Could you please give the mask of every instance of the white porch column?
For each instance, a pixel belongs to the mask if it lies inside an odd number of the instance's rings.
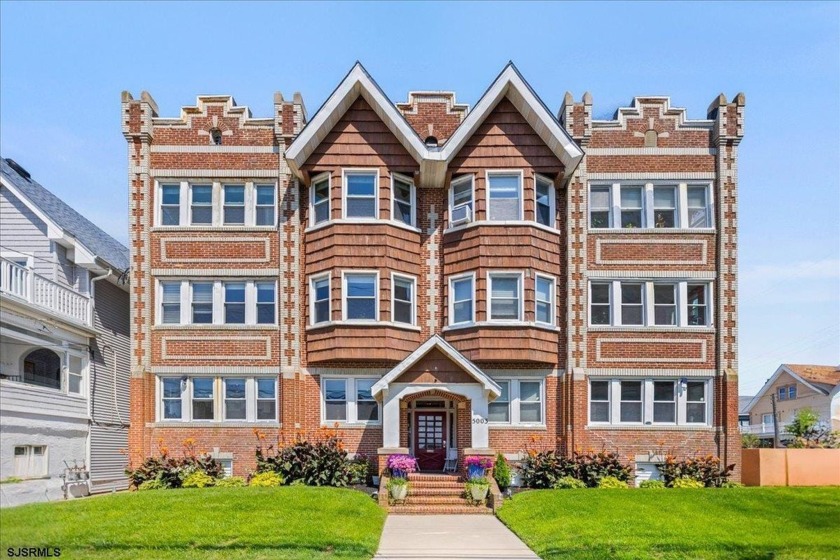
[[[399,393],[392,391],[383,391],[384,394],[382,411],[383,433],[383,447],[388,448],[395,448],[400,446],[400,397]]]
[[[470,396],[472,405],[472,437],[471,448],[489,448],[488,402],[486,393],[480,386],[476,386],[480,395]]]

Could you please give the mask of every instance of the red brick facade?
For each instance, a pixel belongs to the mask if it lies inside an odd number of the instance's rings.
[[[255,119],[229,96],[203,96],[177,118],[162,118],[147,92],[137,100],[123,93],[123,131],[129,145],[132,323],[131,458],[134,463],[166,446],[172,452],[194,437],[197,448],[231,460],[236,475],[254,469],[255,429],[273,444],[337,423],[349,451],[374,456],[380,448],[413,450],[409,414],[423,398],[451,404],[457,453],[500,451],[514,457],[530,446],[550,446],[565,453],[588,449],[616,451],[630,463],[665,455],[715,454],[738,464],[740,444],[737,431],[736,250],[737,147],[743,134],[743,96],[715,99],[706,120],[691,121],[665,97],[637,98],[611,121],[594,121],[589,93],[579,103],[568,94],[556,120],[532,103],[513,70],[493,103],[482,99],[471,112],[446,92],[411,93],[408,102],[385,108],[377,89],[359,83],[342,90],[309,123],[299,94],[290,102],[277,93],[272,117]],[[611,189],[610,219],[622,224],[622,185],[642,193],[646,218],[659,210],[653,194],[673,188],[675,228],[590,227],[591,186]],[[377,422],[359,422],[363,394],[353,388],[382,379],[435,335],[476,369],[468,371],[435,349],[401,375],[371,389],[380,404]],[[346,273],[376,271],[376,321],[347,321]],[[375,217],[347,219],[346,171],[376,169]],[[594,324],[590,310],[593,283],[608,286],[613,298],[642,285],[644,326],[630,325],[631,307],[611,299],[609,324]],[[490,177],[495,170],[519,177],[518,220],[496,221],[491,211]],[[500,322],[491,315],[492,276],[518,274],[517,321]],[[473,176],[472,215],[468,224],[451,224],[451,181]],[[455,325],[452,277],[473,274],[472,322]],[[673,380],[674,423],[652,424],[656,380]],[[397,176],[414,180],[413,223],[398,221],[391,183]],[[392,282],[392,274],[414,278],[412,324],[400,323]],[[609,422],[591,421],[590,382],[609,382]],[[642,386],[639,422],[625,421],[623,382]],[[674,285],[674,324],[658,325],[658,288]],[[314,183],[328,176],[328,219],[316,224]],[[201,201],[194,186],[211,186],[212,221],[193,226]],[[326,277],[327,320],[316,324],[314,279]],[[326,379],[344,382],[346,405],[327,404],[323,396]],[[540,322],[538,277],[553,282],[547,307],[551,324]],[[258,204],[272,186],[275,221],[260,224]],[[232,413],[239,378],[246,392],[243,419]],[[226,319],[239,302],[231,286],[243,286],[242,323]],[[274,322],[260,299],[274,285]],[[239,210],[237,192],[242,192],[242,223],[224,223]],[[481,382],[494,389],[482,393],[457,390]],[[707,215],[705,228],[691,227],[688,216]],[[267,389],[266,378],[276,381],[272,416]],[[199,297],[201,283],[210,283],[211,304]],[[697,214],[699,193],[706,193],[707,214]],[[201,309],[209,309],[210,323],[197,324]],[[388,399],[403,390],[391,409]],[[446,156],[450,141],[459,147]],[[613,323],[624,312],[626,323]]]

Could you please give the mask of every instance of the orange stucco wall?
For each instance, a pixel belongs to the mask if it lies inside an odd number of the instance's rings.
[[[748,486],[840,486],[840,449],[744,449],[742,453],[742,482]]]

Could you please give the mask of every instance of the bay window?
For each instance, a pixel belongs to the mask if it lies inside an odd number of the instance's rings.
[[[374,272],[369,273],[343,272],[344,296],[343,307],[345,320],[378,320],[378,274]]]
[[[554,279],[536,274],[535,281],[535,318],[536,322],[550,325],[554,325],[555,316],[554,299]]]
[[[711,379],[675,379],[664,378],[618,379],[603,379],[591,378],[589,384],[589,423],[594,425],[601,424],[625,424],[643,426],[666,425],[708,425],[710,413],[710,394]]]
[[[536,189],[536,221],[540,224],[550,227],[554,227],[555,203],[554,187],[551,180],[538,174],[535,179]]]
[[[392,196],[393,200],[392,213],[392,219],[410,226],[415,226],[415,187],[412,181],[406,177],[396,174],[392,174]]]
[[[450,279],[450,308],[449,310],[450,324],[470,323],[474,322],[474,275],[467,275],[453,278]]]
[[[521,306],[522,298],[522,278],[520,273],[488,273],[490,298],[489,307],[489,320],[510,321],[517,321],[522,320]]]
[[[451,181],[449,217],[450,222],[471,221],[474,217],[474,175],[466,175],[461,177],[456,178]],[[457,208],[458,213],[454,212]],[[463,214],[463,217],[458,214]]]
[[[310,280],[310,290],[311,306],[310,310],[311,318],[311,324],[316,324],[330,321],[330,278],[328,274],[324,276],[314,277]]]
[[[415,294],[416,282],[414,278],[403,276],[395,275],[392,276],[392,321],[396,323],[402,323],[414,325],[415,321]]]
[[[319,176],[314,179],[311,188],[311,210],[310,225],[314,225],[328,221],[330,218],[330,177],[328,173]]]
[[[378,202],[377,197],[378,171],[344,170],[344,218],[367,218],[374,219],[378,217],[377,212]]]
[[[522,220],[522,172],[487,172],[487,196],[488,204],[487,219],[493,221],[509,221]]]

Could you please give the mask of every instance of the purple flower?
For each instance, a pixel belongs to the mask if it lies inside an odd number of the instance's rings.
[[[393,455],[390,455],[387,460],[387,467],[393,472],[398,471],[404,474],[415,472],[417,469],[417,462],[415,458],[405,454],[397,454]]]
[[[487,469],[492,468],[493,464],[493,460],[491,458],[479,456],[466,456],[464,462],[467,467],[475,467],[483,469]]]

